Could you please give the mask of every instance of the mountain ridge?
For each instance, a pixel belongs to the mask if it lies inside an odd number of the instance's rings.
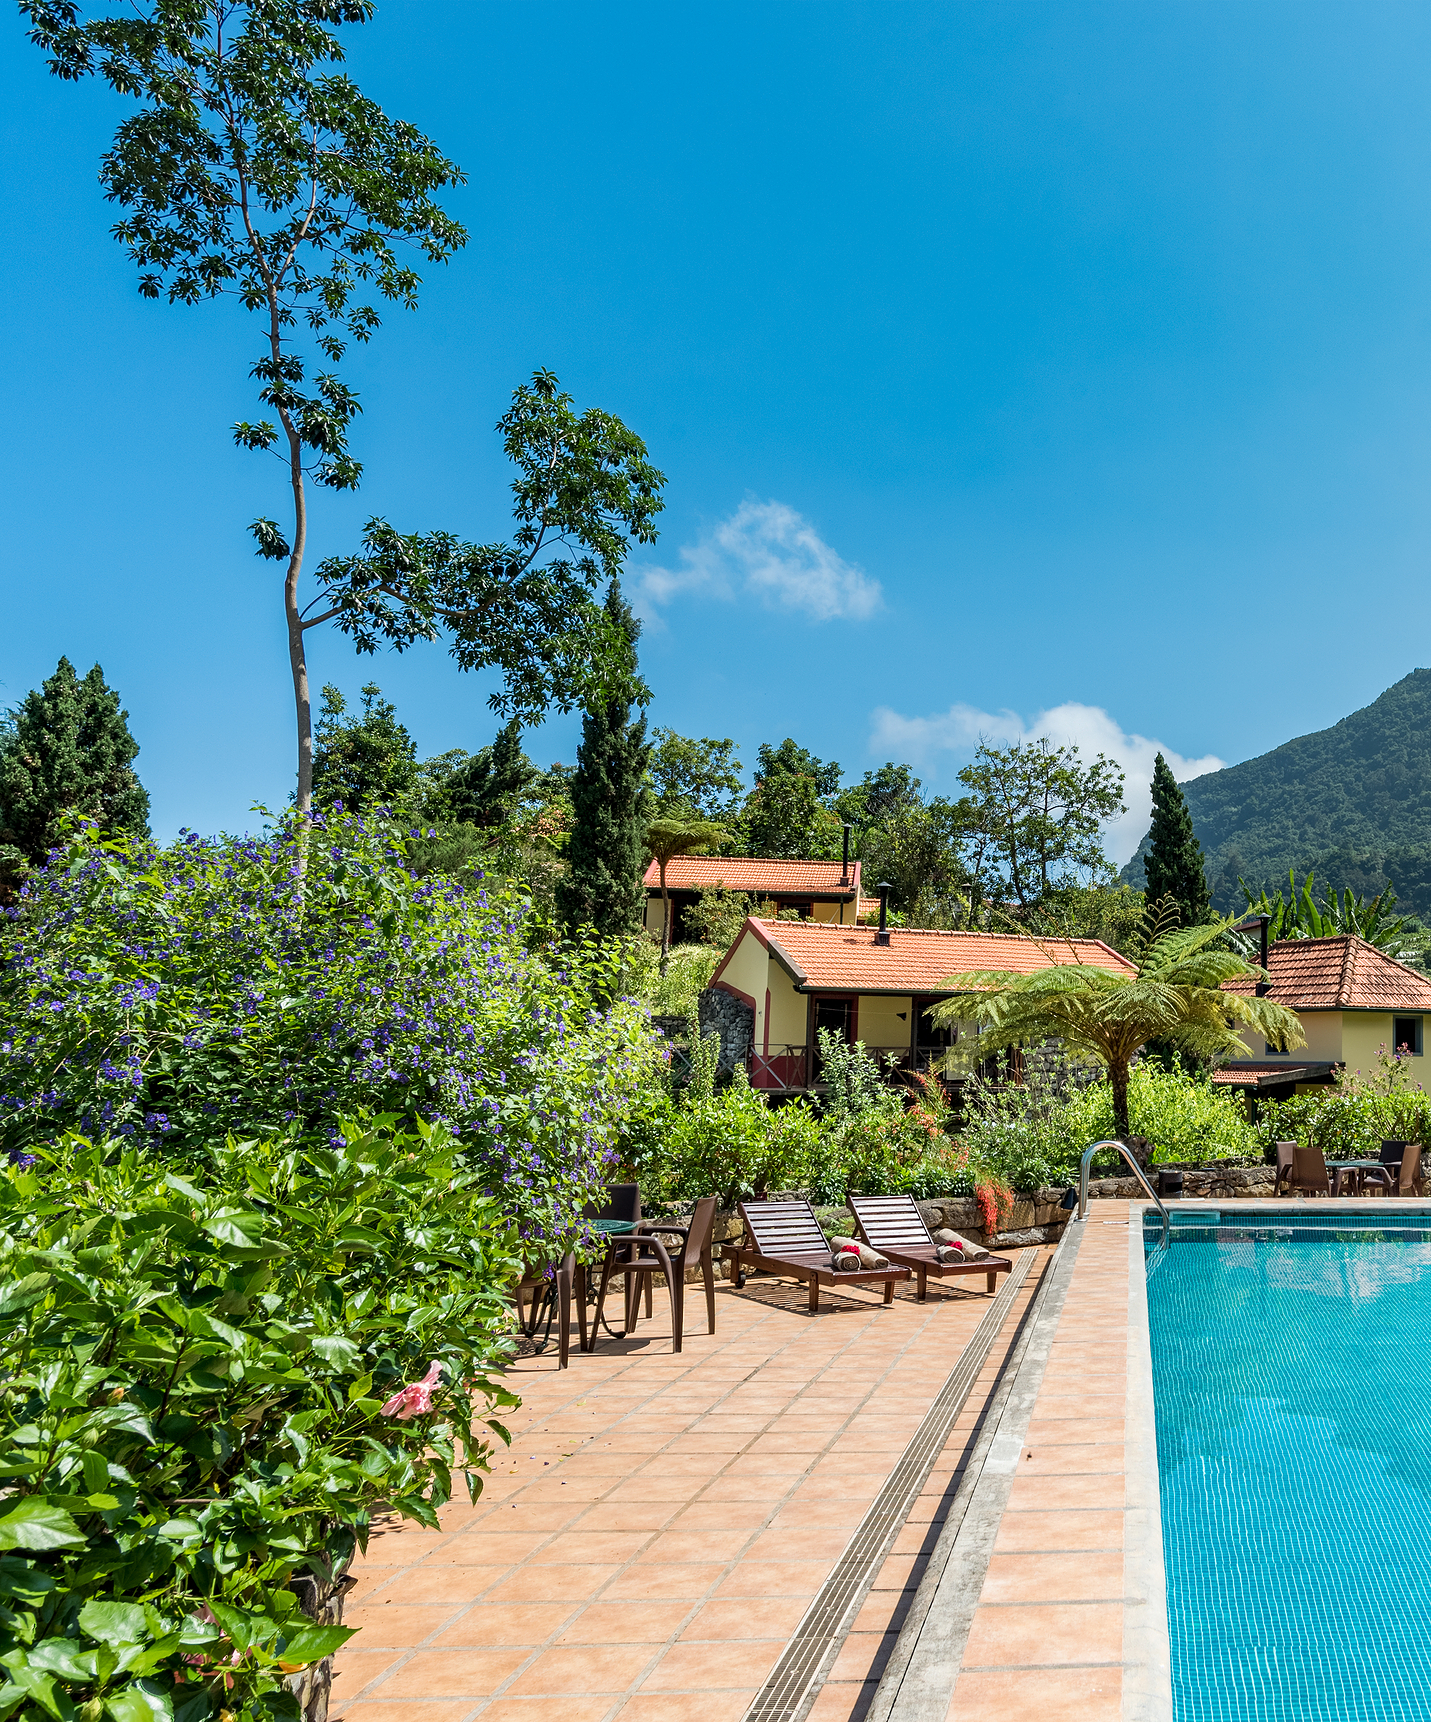
[[[1203,853],[1214,905],[1225,912],[1242,907],[1239,874],[1252,889],[1285,887],[1289,868],[1317,873],[1317,885],[1372,893],[1391,883],[1405,909],[1431,920],[1431,669],[1415,669],[1369,704],[1328,728],[1293,739],[1257,757],[1181,784]],[[1150,832],[1120,877],[1142,890]]]

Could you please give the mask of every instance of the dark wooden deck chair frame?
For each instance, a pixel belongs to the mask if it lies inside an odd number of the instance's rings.
[[[937,1246],[912,1196],[898,1196],[849,1196],[847,1200],[859,1237],[891,1262],[911,1269],[917,1277],[917,1300],[924,1301],[927,1296],[927,1275],[939,1278],[986,1274],[988,1294],[995,1293],[998,1274],[1011,1271],[1011,1259],[993,1255],[970,1262],[941,1262],[937,1256]]]
[[[909,1269],[899,1266],[854,1272],[837,1272],[832,1265],[832,1250],[809,1203],[802,1200],[741,1203],[739,1209],[747,1234],[741,1244],[723,1246],[722,1255],[730,1262],[733,1282],[737,1288],[743,1287],[745,1272],[752,1268],[806,1280],[809,1291],[808,1309],[818,1312],[820,1286],[884,1285],[884,1304],[892,1304],[895,1284],[910,1277]]]

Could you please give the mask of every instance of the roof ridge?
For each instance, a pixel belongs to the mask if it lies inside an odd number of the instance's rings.
[[[1035,943],[1095,945],[1112,950],[1105,942],[1090,935],[1081,936],[1026,934],[987,931],[979,929],[919,928],[896,925],[892,925],[888,930],[893,933],[909,935],[1007,940],[1022,943]],[[874,929],[859,927],[855,924],[802,919],[793,923],[788,920],[778,923],[787,926],[795,924],[822,930],[832,929],[850,931]],[[776,918],[751,916],[766,925],[778,924]],[[877,903],[878,898],[861,898],[862,902]]]

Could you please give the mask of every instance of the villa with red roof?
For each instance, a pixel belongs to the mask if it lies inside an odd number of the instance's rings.
[[[1026,973],[1069,962],[1134,973],[1133,965],[1106,944],[1092,939],[1042,940],[1016,935],[895,928],[882,935],[877,929],[850,922],[749,918],[712,977],[711,986],[741,999],[753,1012],[752,1084],[765,1090],[791,1092],[810,1088],[817,1080],[817,1030],[830,1028],[850,1043],[861,1041],[873,1056],[903,1068],[926,1068],[962,1039],[974,1040],[970,1025],[937,1026],[928,1019],[929,1007],[950,996],[949,977],[967,970],[1005,970]]]
[[[699,890],[719,886],[735,892],[748,893],[779,910],[794,910],[811,921],[855,924],[859,904],[860,862],[685,855],[673,858],[666,867],[666,883],[671,902],[673,944],[687,942],[684,913],[697,902]],[[663,909],[659,864],[653,860],[642,879],[646,892],[644,924],[649,934],[659,941],[662,935]]]
[[[1295,1012],[1306,1036],[1306,1047],[1285,1051],[1244,1030],[1248,1057],[1228,1063],[1214,1073],[1214,1082],[1240,1087],[1261,1098],[1284,1099],[1301,1089],[1329,1083],[1339,1065],[1370,1074],[1376,1067],[1379,1050],[1405,1049],[1410,1059],[1413,1084],[1423,1088],[1425,1022],[1431,1015],[1431,981],[1358,937],[1281,940],[1269,946],[1266,965],[1271,985],[1263,995]],[[1255,988],[1251,979],[1225,982],[1225,990],[1250,995]]]

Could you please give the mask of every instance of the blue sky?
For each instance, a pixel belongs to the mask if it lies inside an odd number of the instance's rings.
[[[359,496],[318,501],[314,556],[351,547],[367,514],[489,541],[505,534],[508,477],[491,430],[512,388],[539,364],[637,429],[669,479],[661,543],[633,557],[628,582],[649,620],[643,650],[656,723],[756,744],[790,734],[853,774],[894,756],[946,789],[978,736],[1050,731],[1116,753],[1143,774],[1156,742],[1191,770],[1247,757],[1346,715],[1427,659],[1428,176],[1431,12],[1412,5],[945,4],[573,5],[384,0],[374,24],[346,32],[350,68],[373,97],[429,132],[470,174],[451,201],[472,242],[350,367],[366,408],[354,445],[367,470]],[[140,301],[94,175],[123,103],[98,86],[56,83],[12,12],[0,41],[0,262],[11,327],[4,381],[5,560],[0,702],[14,703],[66,653],[83,669],[98,658],[129,707],[158,832],[240,826],[291,786],[292,714],[276,571],[250,555],[245,522],[282,508],[281,469],[232,448],[227,427],[254,410],[247,372],[259,331],[230,303],[185,311]],[[440,648],[360,660],[339,635],[310,636],[313,683],[380,681],[426,753],[490,740],[485,680],[461,675]],[[573,759],[577,722],[568,718],[529,738],[535,757]],[[1138,806],[1112,842],[1121,860],[1141,832]]]

